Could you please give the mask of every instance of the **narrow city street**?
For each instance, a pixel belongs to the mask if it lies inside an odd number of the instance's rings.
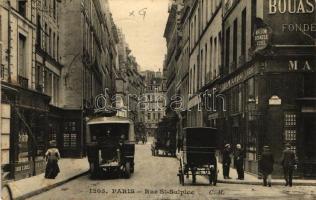
[[[190,179],[186,181],[186,186],[180,186],[177,175],[178,165],[178,159],[170,157],[152,157],[150,149],[150,142],[144,145],[140,144],[136,145],[136,161],[135,172],[130,179],[91,180],[88,175],[79,178],[53,189],[30,198],[34,200],[49,199],[94,199],[133,199],[137,200],[144,199],[255,199],[267,199],[271,198],[278,199],[316,199],[315,187],[310,186],[295,186],[291,188],[286,188],[282,186],[276,186],[269,188],[261,186],[230,184],[224,184],[220,183],[215,186],[209,186],[206,179],[198,176],[196,185],[192,185]]]

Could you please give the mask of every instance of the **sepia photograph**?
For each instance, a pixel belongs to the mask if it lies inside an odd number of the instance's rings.
[[[130,200],[263,200],[269,199],[288,200],[316,199],[316,0],[0,0],[0,112],[1,200],[87,200],[91,199]]]

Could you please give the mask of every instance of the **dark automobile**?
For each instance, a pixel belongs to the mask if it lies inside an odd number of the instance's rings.
[[[187,178],[192,177],[192,183],[196,183],[196,175],[207,176],[210,184],[216,185],[217,181],[217,172],[218,174],[217,165],[217,160],[215,155],[217,147],[217,129],[211,128],[199,127],[201,128],[185,128],[183,131],[183,142],[180,153],[180,160],[179,173],[178,173],[180,184],[184,185],[184,177],[186,176]]]
[[[134,162],[135,146],[134,142],[135,138],[134,130],[134,126],[132,121],[126,118],[120,117],[95,117],[87,121],[87,129],[86,142],[88,159],[90,166],[90,170],[91,178],[96,178],[101,176],[105,174],[118,173],[122,175],[126,178],[129,178],[134,171]]]

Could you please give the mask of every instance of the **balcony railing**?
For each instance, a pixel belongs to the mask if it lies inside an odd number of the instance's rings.
[[[28,88],[28,79],[24,77],[20,76],[18,76],[18,82],[20,86],[24,88]]]

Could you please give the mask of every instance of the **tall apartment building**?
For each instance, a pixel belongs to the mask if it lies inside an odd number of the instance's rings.
[[[144,121],[146,128],[146,134],[150,136],[153,136],[157,127],[158,124],[165,115],[165,106],[166,102],[165,95],[166,90],[161,72],[160,71],[156,72],[147,70],[142,72],[146,84],[145,87],[145,92],[141,95],[143,95],[142,102],[143,100],[144,105],[146,105],[146,109],[142,111],[144,116]]]
[[[116,71],[117,76],[116,81],[116,85],[117,91],[116,89],[117,101],[118,105],[116,106],[121,109],[118,112],[118,116],[128,117],[136,123],[144,121],[143,112],[139,108],[139,100],[140,96],[144,93],[145,88],[145,84],[143,78],[138,70],[139,66],[137,62],[135,57],[131,54],[131,50],[129,48],[124,35],[120,29],[118,29],[119,42],[118,45],[118,53],[119,65]]]
[[[315,97],[316,93],[315,80],[315,70],[316,54],[315,39],[316,35],[314,30],[315,20],[315,5],[309,1],[294,1],[254,0],[249,1],[229,0],[218,1],[204,0],[196,0],[191,3],[189,15],[190,29],[189,52],[189,88],[190,94],[187,112],[187,126],[210,126],[218,128],[221,143],[241,144],[246,152],[246,158],[245,167],[247,171],[259,174],[259,159],[264,145],[270,145],[276,160],[280,160],[285,143],[290,143],[292,149],[296,151],[299,161],[299,168],[297,175],[305,177],[311,177],[316,175],[314,142],[315,138],[312,133],[315,128]],[[180,41],[178,48],[178,73],[175,80],[181,80],[181,68],[186,64],[180,64],[184,56],[180,53],[186,50],[184,46]],[[165,33],[169,33],[167,43],[172,47],[171,42],[174,24],[170,19],[175,19],[174,14],[170,13]],[[166,56],[165,71],[172,75],[172,64],[173,48],[169,48]],[[276,162],[274,173],[279,176],[282,170],[280,164]],[[207,103],[203,96],[206,92],[214,96]],[[167,76],[168,89],[171,89],[173,76]],[[181,20],[181,27],[185,26],[185,20]]]
[[[42,141],[38,141],[38,146],[34,141],[37,134],[28,134],[34,132],[39,134],[45,129],[42,124],[46,119],[40,116],[46,116],[49,110],[48,105],[50,97],[45,94],[36,91],[35,79],[36,55],[35,49],[36,37],[36,4],[32,1],[1,1],[0,4],[1,46],[1,127],[1,151],[1,166],[4,173],[4,179],[11,178],[19,179],[30,176],[37,173],[36,161],[40,159],[39,153],[42,149],[39,147]],[[34,145],[38,148],[30,148]]]
[[[188,126],[187,117],[188,104],[190,95],[189,94],[189,70],[190,48],[190,28],[189,17],[193,4],[193,0],[184,0],[183,3],[183,7],[180,13],[179,34],[179,38],[177,41],[176,57],[177,65],[175,83],[176,94],[182,98],[182,102],[183,108],[180,110],[178,115],[179,119],[178,130],[182,130],[183,128]],[[181,133],[181,131],[178,132]]]
[[[0,22],[1,54],[1,114],[2,168],[6,178],[20,179],[37,174],[42,173],[45,165],[43,154],[50,140],[56,140],[62,156],[84,156],[85,118],[93,107],[95,96],[104,93],[104,88],[108,88],[107,93],[109,97],[115,94],[115,80],[114,71],[118,63],[116,46],[118,39],[114,23],[109,12],[107,1],[96,0],[68,1],[47,0],[39,1],[19,1],[10,0],[1,2]]]
[[[204,90],[205,85],[207,85],[215,81],[219,78],[219,70],[221,63],[221,50],[222,14],[221,1],[196,0],[193,4],[189,17],[190,29],[190,46],[189,50],[190,54],[189,69],[189,92],[190,96],[188,104],[188,122],[189,126],[202,126],[209,125],[209,119],[205,115],[205,110],[201,108],[201,95]]]
[[[282,151],[286,143],[290,143],[293,150],[297,153],[299,161],[298,175],[306,177],[311,176],[316,176],[316,152],[312,145],[316,142],[316,135],[312,133],[315,128],[315,106],[316,86],[315,82],[316,52],[315,40],[316,34],[311,28],[316,22],[315,13],[315,4],[308,1],[300,1],[301,6],[290,1],[267,1],[263,0],[241,1],[228,1],[223,2],[223,44],[225,48],[223,60],[223,72],[221,81],[216,86],[219,92],[226,95],[227,112],[219,112],[218,125],[223,130],[224,142],[239,143],[245,147],[246,151],[245,169],[258,174],[258,162],[264,145],[269,145],[277,160],[281,159]],[[283,170],[278,162],[273,172],[279,176]]]

